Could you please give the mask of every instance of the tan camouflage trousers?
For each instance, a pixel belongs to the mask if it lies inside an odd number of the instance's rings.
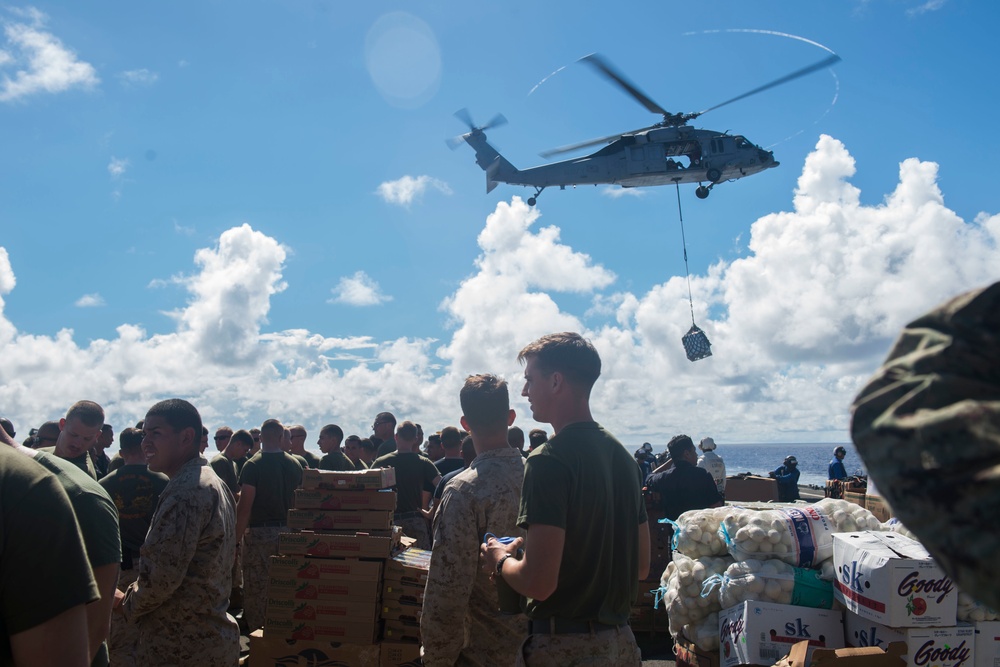
[[[108,645],[110,667],[140,667],[137,661],[137,652],[139,641],[139,625],[128,623],[121,614],[112,613]],[[138,579],[138,567],[128,570],[120,570],[117,588],[123,591]],[[136,558],[136,566],[139,558]]]
[[[401,519],[394,519],[394,523],[402,528],[403,532],[406,536],[416,540],[415,547],[420,549],[431,550],[431,544],[430,533],[426,519],[420,516]]]
[[[516,667],[549,667],[557,665],[561,667],[641,667],[641,654],[631,629],[627,625],[620,628],[589,634],[532,634],[522,644],[516,660]]]
[[[249,528],[243,538],[242,551],[244,595],[243,618],[251,632],[264,626],[268,581],[269,558],[277,553],[280,532],[287,532],[287,527]]]

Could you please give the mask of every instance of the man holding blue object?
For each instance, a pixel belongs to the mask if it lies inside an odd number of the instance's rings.
[[[638,581],[645,578],[649,570],[650,547],[646,508],[641,492],[642,476],[637,463],[616,438],[593,420],[589,404],[590,392],[601,372],[601,360],[595,348],[578,333],[549,334],[524,347],[518,359],[525,363],[523,396],[528,398],[534,420],[552,425],[556,434],[527,457],[517,525],[526,530],[522,560],[515,556],[522,540],[506,546],[492,539],[482,548],[484,570],[492,572],[525,597],[530,634],[521,647],[516,664],[528,667],[579,664],[611,667],[640,666],[641,655],[627,620],[638,591]]]
[[[487,536],[515,537],[522,534],[516,523],[524,465],[521,453],[507,444],[507,429],[516,416],[509,406],[509,394],[506,382],[493,375],[475,375],[468,378],[459,396],[463,412],[462,427],[470,432],[477,454],[470,467],[457,474],[445,488],[433,525],[434,542],[421,619],[421,636],[424,649],[423,664],[428,667],[463,665],[488,667],[513,664],[519,647],[525,636],[525,618],[520,613],[506,614],[500,612],[497,589],[489,574],[477,570],[480,545]]]

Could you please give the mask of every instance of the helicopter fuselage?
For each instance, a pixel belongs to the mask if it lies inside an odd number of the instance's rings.
[[[476,150],[477,163],[487,172],[487,193],[500,183],[533,187],[538,189],[582,185],[610,184],[628,188],[664,185],[675,183],[714,183],[742,178],[779,165],[771,152],[758,147],[741,136],[682,126],[654,128],[622,136],[590,155],[518,170],[486,142],[485,134],[480,131],[472,132],[464,137],[465,141]]]

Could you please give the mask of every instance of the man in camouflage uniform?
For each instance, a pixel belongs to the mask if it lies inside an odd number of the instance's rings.
[[[144,542],[160,495],[170,480],[161,473],[149,471],[141,445],[143,437],[141,430],[126,427],[119,435],[120,450],[124,464],[121,468],[112,471],[99,482],[111,497],[119,513],[119,522],[122,545],[122,564],[118,579],[118,590],[124,590],[137,580],[141,546]],[[117,667],[133,667],[137,665],[136,652],[139,642],[139,630],[137,625],[126,622],[121,614],[113,614],[108,644],[111,663]]]
[[[233,496],[212,469],[199,461],[202,425],[199,412],[189,403],[178,398],[156,403],[147,413],[143,428],[143,447],[151,470],[166,474],[170,481],[162,493],[140,554],[138,580],[116,596],[125,619],[138,624],[140,637],[136,663],[147,666],[194,665],[210,667],[232,667],[239,659],[239,629],[234,619],[226,613],[229,601],[232,565],[236,547],[235,510]]]
[[[516,416],[509,406],[507,383],[493,375],[476,375],[468,378],[460,394],[463,412],[462,427],[471,432],[477,455],[470,468],[458,473],[446,488],[434,520],[434,543],[421,620],[421,634],[424,651],[423,664],[429,667],[460,665],[488,667],[513,664],[519,647],[525,636],[526,618],[520,614],[499,613],[497,589],[490,575],[478,569],[478,551],[487,533],[503,536],[522,535],[516,524],[524,464],[520,453],[507,444],[507,428]]]
[[[301,485],[303,465],[292,455],[282,449],[282,442],[287,431],[277,419],[268,419],[261,426],[261,450],[245,463],[240,476],[241,491],[237,509],[237,534],[243,537],[241,552],[243,563],[244,600],[243,619],[250,633],[264,625],[265,615],[269,558],[278,553],[279,534],[287,530],[287,514],[294,501],[294,490]]]

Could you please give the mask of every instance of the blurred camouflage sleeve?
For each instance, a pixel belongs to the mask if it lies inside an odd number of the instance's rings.
[[[473,503],[451,484],[444,491],[439,511],[435,516],[433,530],[434,540],[421,620],[421,636],[424,649],[423,665],[427,666],[446,665],[450,667],[455,664],[465,643],[467,634],[466,619],[472,592],[479,566],[479,539],[475,529],[477,523]]]

